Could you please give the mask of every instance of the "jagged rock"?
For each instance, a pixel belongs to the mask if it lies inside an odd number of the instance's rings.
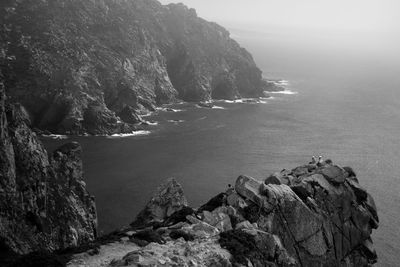
[[[309,173],[309,169],[308,166],[299,166],[292,170],[292,174],[297,177],[299,177],[305,175]]]
[[[242,175],[237,178],[235,186],[235,191],[244,198],[250,200],[254,203],[262,207],[268,207],[269,205],[265,200],[265,199],[260,193],[261,182],[254,179],[254,178]]]
[[[130,106],[126,106],[118,113],[117,114],[121,119],[122,120],[125,122],[133,124],[139,123],[143,121],[137,114],[135,110],[131,107]]]
[[[304,165],[296,169],[301,174],[288,185],[282,184],[267,184],[247,176],[238,176],[234,189],[218,195],[210,200],[197,211],[183,212],[179,218],[186,214],[186,219],[168,227],[148,230],[142,239],[157,233],[157,238],[167,241],[163,244],[156,239],[149,239],[142,244],[132,235],[131,240],[143,247],[132,247],[130,253],[115,253],[121,250],[120,245],[112,243],[100,248],[99,254],[94,256],[76,255],[69,266],[78,266],[82,264],[88,266],[108,265],[111,261],[106,251],[116,255],[110,266],[165,265],[173,265],[254,266],[369,266],[378,260],[372,243],[371,236],[372,229],[379,223],[373,198],[367,193],[367,198],[359,186],[350,184],[355,181],[347,177],[342,184],[334,180],[339,175],[327,176],[322,174],[324,168],[329,168],[328,164],[305,169]],[[284,171],[286,176],[292,175],[292,171]],[[125,246],[132,246],[129,241]]]
[[[251,224],[248,220],[241,222],[237,224],[236,223],[235,230],[246,229],[254,229],[258,228],[253,225],[255,224]]]
[[[0,83],[0,116],[1,120],[0,167],[0,242],[2,247],[19,254],[24,254],[36,251],[50,251],[78,246],[86,242],[94,240],[96,233],[97,220],[94,199],[86,190],[82,172],[81,149],[79,145],[75,143],[66,145],[57,150],[50,158],[42,144],[28,126],[30,120],[27,113],[21,105],[8,105],[6,109],[3,83]]]
[[[228,195],[226,198],[227,205],[229,205],[233,207],[242,209],[246,207],[247,205],[243,198],[238,194],[235,192],[233,193]]]
[[[227,231],[232,229],[231,221],[229,216],[229,212],[228,208],[224,207],[219,207],[211,212],[207,211],[203,211],[203,221],[215,227],[222,232]],[[230,213],[233,215],[234,211]]]
[[[358,184],[358,182],[353,181],[355,180],[349,179],[347,178],[346,180],[353,190],[357,198],[357,202],[360,203],[364,202],[367,200],[368,196],[367,191]]]
[[[174,178],[170,178],[156,190],[151,199],[146,206],[137,216],[134,222],[130,225],[137,228],[146,226],[152,223],[164,221],[167,217],[171,216],[174,212],[178,211],[188,205],[187,201],[184,195],[183,190],[181,186]]]
[[[288,255],[286,251],[283,247],[278,237],[266,232],[254,230],[234,230],[222,233],[221,233],[219,241],[222,247],[227,249],[232,253],[235,263],[243,264],[245,266],[276,266],[276,262],[280,266],[296,266],[296,261]]]
[[[199,213],[205,211],[212,211],[218,207],[222,206],[225,202],[227,197],[226,193],[221,193],[216,196],[212,198],[206,203],[199,208],[198,211]]]

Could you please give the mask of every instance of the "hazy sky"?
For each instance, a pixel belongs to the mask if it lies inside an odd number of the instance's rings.
[[[368,32],[392,32],[400,33],[400,0],[161,0],[162,3],[178,2],[182,2],[189,6],[195,8],[200,16],[208,20],[215,21],[226,26],[237,24],[273,25],[281,27],[323,29],[348,30],[354,30]]]

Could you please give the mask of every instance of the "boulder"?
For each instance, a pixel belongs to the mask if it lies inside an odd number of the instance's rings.
[[[263,182],[266,184],[274,184],[279,185],[281,184],[281,180],[276,176],[278,175],[272,175],[268,177],[267,177],[265,181]]]
[[[292,174],[297,177],[299,177],[305,175],[309,173],[309,168],[306,166],[301,166],[297,167],[292,170]]]
[[[258,228],[256,227],[247,220],[242,222],[241,222],[237,224],[236,223],[235,230],[246,229],[254,229]]]
[[[247,205],[243,198],[238,194],[235,192],[229,195],[228,195],[226,199],[227,205],[229,205],[235,208],[240,208],[242,209],[246,207]]]
[[[326,167],[322,168],[320,171],[321,174],[324,175],[329,182],[336,185],[344,183],[347,177],[348,177],[348,173],[342,168],[336,165],[326,165]]]
[[[235,185],[235,191],[241,196],[245,199],[249,200],[258,205],[263,207],[268,205],[269,204],[265,202],[265,198],[260,194],[260,188],[263,183],[251,177],[242,175],[237,178]]]
[[[215,209],[211,212],[207,211],[203,211],[203,221],[215,227],[222,232],[227,231],[232,229],[231,221],[230,218],[229,213],[232,213],[232,211],[229,211],[227,207],[220,207],[216,209]],[[230,214],[233,215],[235,214]]]

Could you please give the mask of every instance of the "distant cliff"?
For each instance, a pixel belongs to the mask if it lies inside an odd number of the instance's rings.
[[[165,6],[154,0],[100,0],[86,1],[64,0],[24,0],[18,1],[6,0],[1,3],[0,16],[2,20],[1,41],[7,45],[4,51],[7,60],[6,65],[2,66],[7,92],[11,100],[22,104],[26,109],[34,127],[60,133],[83,134],[107,134],[132,131],[137,128],[133,125],[141,122],[140,115],[163,103],[171,103],[179,99],[187,101],[202,101],[212,99],[232,99],[240,97],[259,97],[272,85],[264,81],[250,54],[229,37],[229,32],[217,24],[200,19],[194,10],[180,4],[172,4]]]
[[[149,266],[329,266],[333,267],[370,266],[378,260],[371,238],[372,230],[378,228],[379,220],[373,198],[361,187],[353,170],[347,166],[343,168],[327,161],[320,164],[308,164],[289,170],[283,170],[267,177],[263,182],[247,176],[238,176],[235,186],[219,194],[197,209],[189,208],[182,188],[174,179],[170,179],[158,188],[145,208],[137,217],[129,228],[115,232],[88,251],[72,256],[68,266]]]

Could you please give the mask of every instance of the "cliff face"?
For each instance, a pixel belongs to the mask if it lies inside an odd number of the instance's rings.
[[[27,110],[34,127],[60,133],[84,133],[99,134],[131,131],[136,128],[131,125],[140,122],[140,115],[160,104],[173,102],[178,98],[190,101],[200,101],[214,98],[259,97],[269,85],[264,81],[250,54],[229,37],[229,33],[224,28],[197,17],[196,12],[180,4],[162,5],[154,0],[96,0],[92,1],[50,0],[41,1],[27,0],[18,1],[4,0],[0,10],[3,23],[2,42],[8,45],[5,50],[8,65],[3,71],[7,93],[13,101],[20,102]]]
[[[353,170],[348,167],[342,168],[329,161],[321,164],[309,164],[276,173],[261,181],[245,176],[238,177],[235,186],[213,198],[198,209],[188,208],[181,186],[172,178],[157,190],[146,207],[138,216],[129,228],[111,235],[108,241],[95,249],[73,256],[67,266],[97,266],[110,264],[110,266],[333,266],[370,266],[376,262],[377,256],[373,247],[371,236],[372,230],[377,228],[379,221],[373,198],[360,186]]]
[[[49,156],[35,134],[29,128],[30,121],[25,109],[20,105],[9,105],[5,102],[4,85],[0,82],[0,214],[0,254],[11,252],[19,254],[25,254],[33,251],[44,250],[51,251],[80,245],[93,240],[96,236],[96,210],[93,198],[86,191],[82,175],[81,149],[79,144],[73,143],[65,145]]]

